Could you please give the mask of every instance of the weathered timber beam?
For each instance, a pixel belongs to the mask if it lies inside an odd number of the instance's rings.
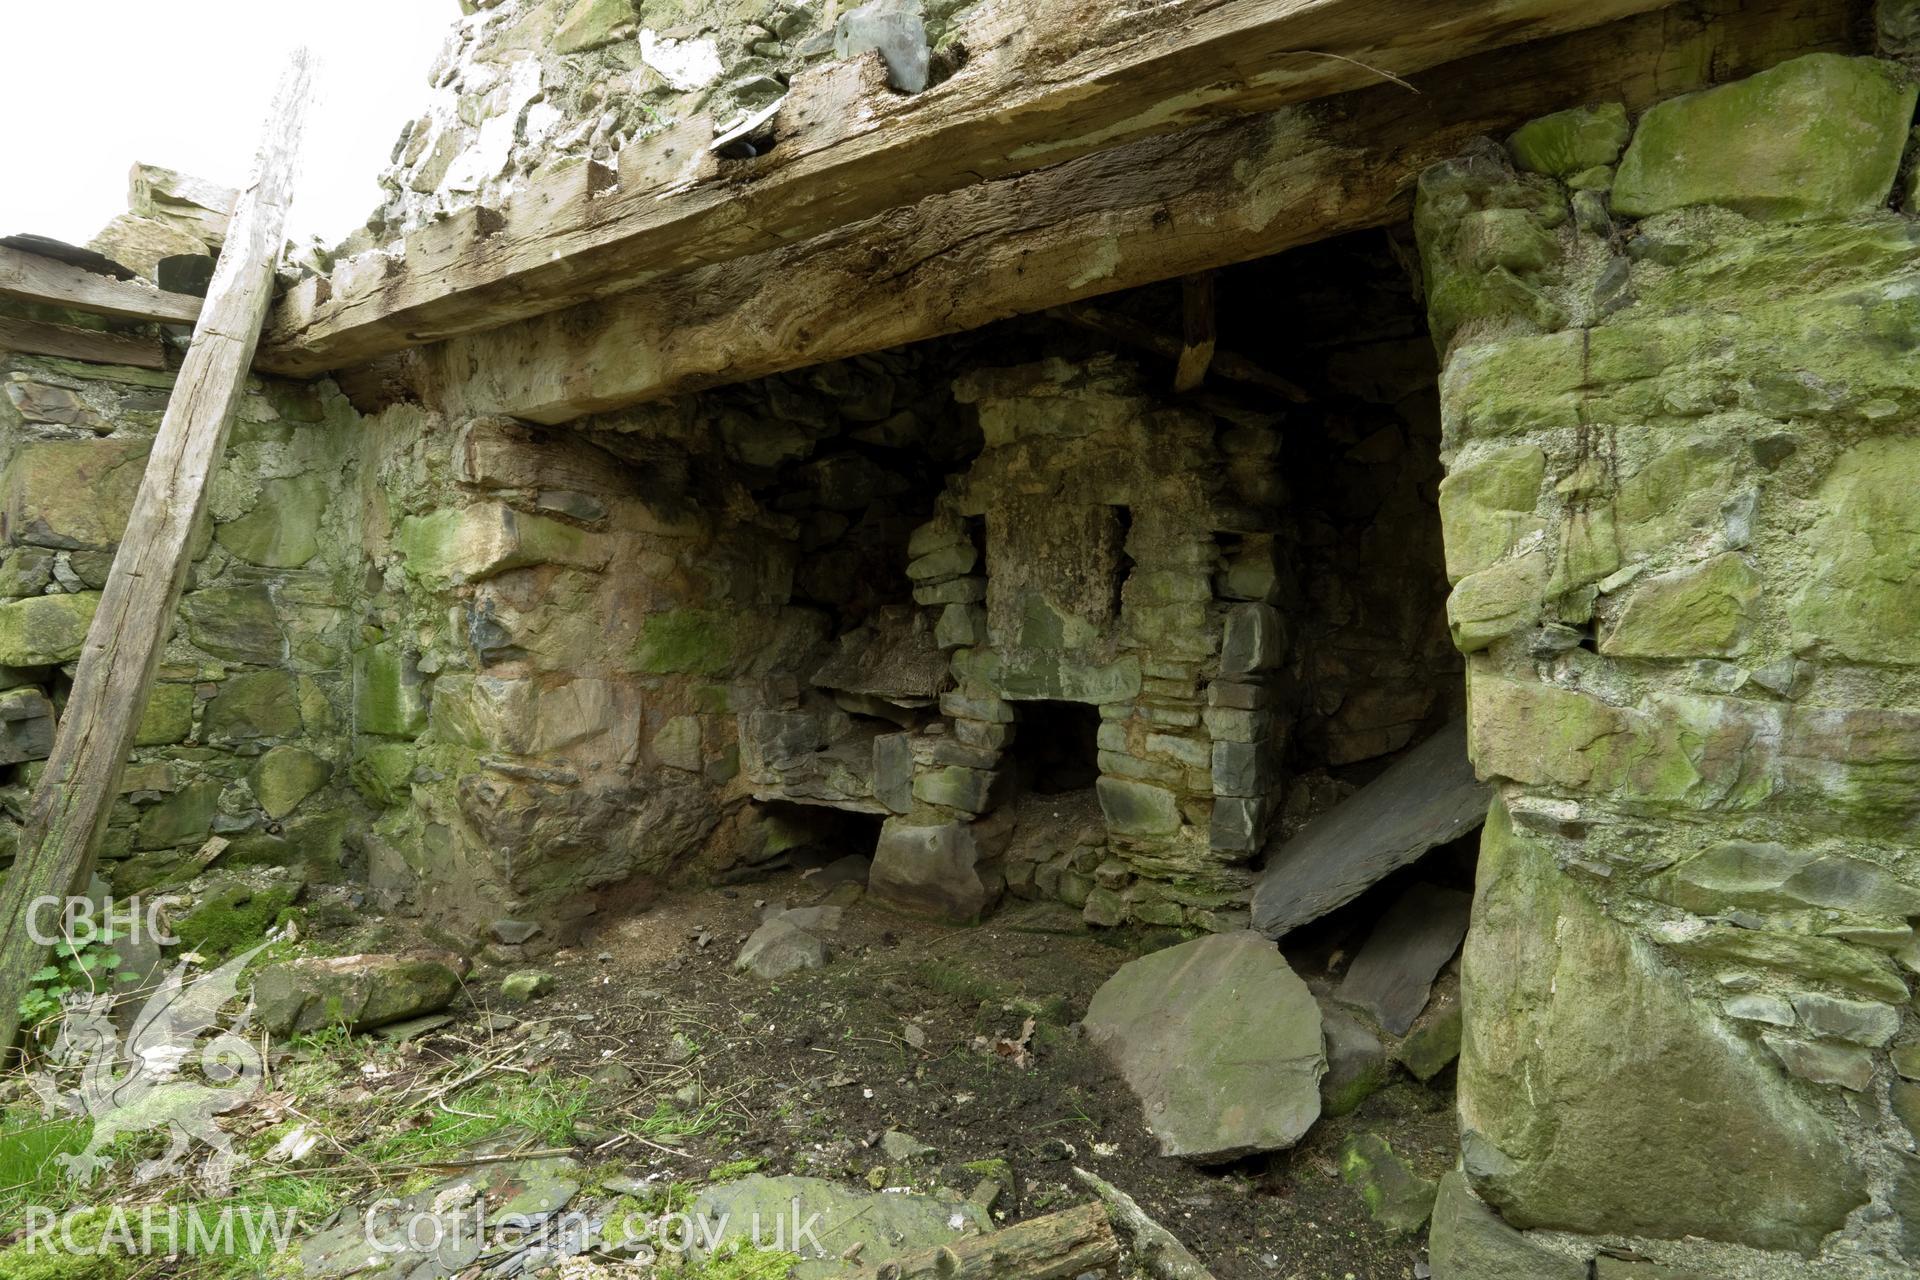
[[[932,1250],[906,1255],[873,1265],[848,1264],[842,1270],[843,1280],[1061,1280],[1103,1270],[1119,1259],[1119,1242],[1100,1203],[1090,1203],[1013,1224],[983,1235],[962,1237]]]
[[[1214,280],[1213,274],[1209,272],[1187,276],[1183,281],[1182,340],[1178,349],[1174,388],[1176,392],[1192,391],[1200,386],[1216,357],[1217,341]]]
[[[1393,86],[1135,142],[1045,170],[940,195],[803,244],[658,280],[647,288],[433,345],[407,357],[459,409],[551,422],[977,327],[1006,317],[1276,253],[1304,243],[1405,219],[1417,174],[1482,133],[1499,134],[1536,115],[1581,103],[1618,99],[1636,108],[1812,50],[1851,50],[1863,5],[1854,0],[1708,0],[1506,52],[1478,56],[1416,77],[1419,96]],[[388,367],[382,381],[405,380]]]
[[[0,296],[120,318],[176,324],[193,324],[202,309],[202,299],[159,290],[138,282],[119,280],[39,255],[0,245]]]
[[[11,1047],[19,1028],[19,1000],[45,953],[30,924],[34,903],[63,897],[84,882],[144,709],[156,667],[170,635],[191,556],[192,535],[206,505],[207,483],[219,460],[240,400],[271,295],[311,76],[310,57],[302,50],[280,85],[248,187],[241,192],[198,325],[175,383],[123,535],[82,647],[72,685],[43,774],[33,790],[19,836],[17,860],[0,886],[0,1055]]]
[[[119,365],[151,369],[164,369],[167,363],[163,345],[158,336],[110,333],[58,324],[0,316],[0,350],[60,357],[94,363]]]
[[[400,249],[355,258],[328,278],[294,288],[274,315],[264,346],[263,368],[302,375],[338,368],[426,341],[471,332],[640,285],[672,272],[744,257],[830,232],[922,198],[1059,164],[1137,139],[1378,84],[1476,53],[1542,39],[1666,6],[1670,0],[1192,0],[1130,11],[1095,0],[995,0],[969,13],[959,39],[972,56],[949,80],[911,97],[887,90],[876,59],[824,65],[801,74],[774,121],[777,143],[767,155],[695,169],[672,186],[607,186],[590,165],[574,166],[515,195],[505,208],[454,221],[465,247],[449,255],[446,225],[423,227]],[[618,173],[674,173],[674,167],[622,155]],[[669,145],[669,131],[634,145],[641,150]]]

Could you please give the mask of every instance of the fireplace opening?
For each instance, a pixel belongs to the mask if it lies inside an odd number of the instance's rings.
[[[1101,720],[1097,706],[1063,701],[1033,701],[1018,703],[1016,732],[1012,746],[1012,758],[1025,789],[1040,795],[1054,795],[1090,789],[1099,776],[1098,737]]]

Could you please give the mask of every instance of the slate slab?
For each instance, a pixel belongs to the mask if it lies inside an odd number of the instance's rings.
[[[1383,1030],[1394,1036],[1405,1035],[1425,1007],[1436,976],[1461,945],[1467,930],[1471,909],[1471,893],[1420,883],[1405,891],[1380,919],[1333,994],[1336,1000],[1369,1013]]]
[[[1270,855],[1253,898],[1253,928],[1275,939],[1347,903],[1392,871],[1409,864],[1428,850],[1466,834],[1482,824],[1492,797],[1492,787],[1477,780],[1466,750],[1465,719],[1457,720],[1413,749],[1372,782],[1317,819]]]

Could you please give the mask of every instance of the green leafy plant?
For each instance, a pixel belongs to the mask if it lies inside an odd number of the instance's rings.
[[[18,1008],[22,1023],[40,1039],[51,1029],[56,1028],[67,996],[80,993],[98,993],[111,987],[121,958],[111,947],[118,936],[111,923],[101,923],[90,917],[72,919],[51,951],[49,962],[30,976],[28,989],[21,996]]]

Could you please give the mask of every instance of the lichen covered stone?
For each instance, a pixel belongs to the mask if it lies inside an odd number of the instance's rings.
[[[1868,1197],[1862,1169],[1831,1121],[1807,1104],[1753,1048],[1692,998],[1683,979],[1646,943],[1612,920],[1554,864],[1551,852],[1515,829],[1503,805],[1496,805],[1484,831],[1478,896],[1463,969],[1465,1002],[1479,1012],[1468,1024],[1460,1065],[1461,1122],[1476,1187],[1512,1226],[1732,1241],[1810,1253]]]
[[[1643,114],[1616,176],[1611,203],[1617,214],[1642,218],[1690,205],[1717,204],[1755,218],[1792,219],[1838,216],[1872,210],[1887,202],[1914,114],[1916,86],[1896,64],[1820,52],[1797,58],[1741,80],[1657,104]]]

